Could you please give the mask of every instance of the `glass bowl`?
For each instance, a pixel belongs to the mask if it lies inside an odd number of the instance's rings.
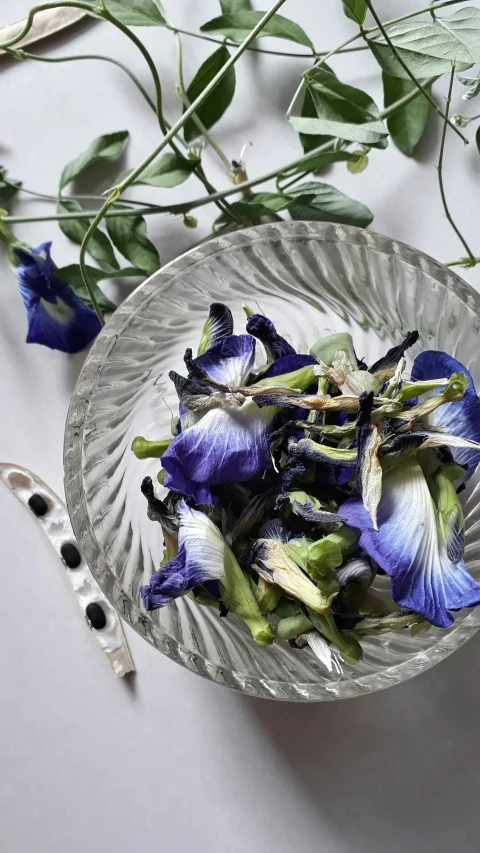
[[[185,598],[149,614],[142,607],[139,591],[161,562],[163,547],[160,526],[148,520],[140,483],[146,474],[156,478],[159,460],[137,461],[129,447],[137,434],[153,439],[170,435],[171,412],[177,412],[177,399],[167,373],[172,369],[182,372],[184,350],[197,342],[211,302],[224,301],[233,311],[237,334],[244,330],[243,302],[264,312],[301,353],[322,335],[346,329],[352,333],[357,353],[373,362],[409,330],[419,329],[420,341],[410,356],[425,348],[443,349],[465,364],[479,385],[480,297],[460,278],[423,253],[374,233],[329,223],[297,222],[265,225],[217,237],[168,264],[134,292],[113,315],[91,349],[73,395],[67,419],[65,443],[65,489],[72,523],[82,552],[98,583],[123,618],[153,646],[188,669],[213,681],[248,694],[284,700],[311,701],[353,697],[399,683],[442,660],[475,633],[480,624],[480,610],[459,613],[451,630],[432,629],[422,637],[391,633],[366,640],[364,660],[355,666],[344,665],[341,673],[328,673],[309,649],[294,650],[286,642],[259,648],[235,617],[220,618],[216,612]],[[463,494],[466,523],[466,561],[475,578],[480,581],[480,546],[477,533],[480,516],[478,471]]]

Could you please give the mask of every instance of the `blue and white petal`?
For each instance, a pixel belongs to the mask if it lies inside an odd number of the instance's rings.
[[[20,292],[27,312],[28,326],[27,343],[37,343],[69,353],[74,353],[86,347],[101,330],[100,323],[94,311],[75,295],[69,286],[55,277],[50,253],[51,243],[45,243],[29,251],[18,248],[13,250],[19,262],[15,269]]]
[[[205,370],[209,377],[216,382],[235,388],[246,385],[248,379],[253,369],[255,356],[255,339],[249,335],[230,335],[213,346],[202,355],[195,359],[195,364]]]
[[[480,603],[480,587],[471,576],[462,560],[452,561],[448,556],[446,543],[441,534],[436,509],[421,467],[414,458],[408,464],[396,466],[384,475],[382,496],[378,509],[378,531],[374,531],[372,520],[360,499],[347,500],[339,510],[347,519],[347,525],[361,530],[359,545],[392,579],[392,597],[398,605],[411,609],[438,627],[449,627],[453,621],[450,611],[474,606]]]
[[[173,600],[185,594],[191,589],[208,581],[220,580],[224,576],[225,543],[218,529],[205,514],[189,507],[183,500],[176,509],[180,522],[178,555],[170,560],[153,575],[149,584],[141,587],[142,599],[146,610],[154,610],[164,606]]]
[[[463,397],[459,400],[439,406],[430,416],[431,423],[443,429],[445,433],[460,437],[471,441],[480,442],[480,400],[476,392],[472,376],[466,368],[460,362],[443,352],[439,351],[425,351],[416,357],[412,369],[412,378],[419,381],[423,381],[448,377],[453,373],[463,372],[469,380],[469,385]],[[453,456],[458,465],[468,465],[468,469],[462,481],[463,483],[471,477],[480,461],[480,450],[464,448],[453,448]],[[439,388],[435,393],[439,393],[443,389]]]
[[[273,406],[259,410],[252,398],[248,399],[241,407],[233,409],[211,409],[199,418],[200,413],[191,413],[197,416],[197,422],[185,429],[182,422],[182,431],[172,442],[162,458],[162,465],[167,473],[164,486],[174,491],[191,496],[197,502],[212,503],[205,494],[205,483],[210,486],[231,482],[243,482],[263,470],[271,467],[271,461],[268,436],[276,410]],[[198,496],[202,490],[202,501]]]
[[[232,335],[234,326],[232,314],[229,308],[222,303],[211,303],[209,311],[209,315],[204,325],[198,350],[198,355],[200,356],[213,346],[219,343],[226,337]]]

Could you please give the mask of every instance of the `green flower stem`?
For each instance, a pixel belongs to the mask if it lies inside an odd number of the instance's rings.
[[[401,66],[408,75],[412,81],[433,108],[466,144],[468,144],[468,140],[440,109],[428,92],[411,71],[393,44],[385,27],[380,20],[370,0],[366,0],[367,5],[377,25],[387,44]],[[433,8],[432,5],[429,9]]]
[[[156,112],[155,104],[148,93],[135,75],[123,64],[119,61],[113,58],[96,54],[88,54],[74,55],[63,57],[46,57],[31,53],[21,49],[1,48],[19,60],[32,60],[47,63],[61,63],[74,61],[95,60],[107,62],[119,67],[129,77],[151,109]]]
[[[436,3],[396,18],[390,20],[382,24],[376,15],[370,4],[367,0],[369,8],[376,22],[376,26],[366,29],[362,28],[359,32],[341,44],[336,48],[323,55],[314,65],[313,68],[319,67],[323,64],[331,57],[348,49],[351,44],[357,40],[373,33],[380,31],[384,36],[387,42],[394,52],[396,52],[390,40],[385,31],[385,27],[391,26],[422,14],[444,7],[458,4],[462,0],[443,0],[443,2]],[[437,112],[444,118],[443,114],[433,100],[414,77],[397,55],[398,59],[417,87],[419,87]],[[304,81],[303,77],[288,108],[286,115],[289,117],[296,101],[303,88]],[[453,124],[450,124],[457,134],[468,144],[468,140],[463,136]]]
[[[198,108],[243,54],[249,45],[278,10],[284,4],[285,0],[276,0],[273,6],[265,14],[234,53],[205,88],[199,96],[183,114],[149,155],[135,168],[114,188],[102,207],[95,217],[84,236],[80,251],[80,266],[83,280],[89,292],[94,307],[101,323],[105,322],[101,311],[95,298],[94,290],[89,278],[85,260],[88,244],[105,214],[126,189],[136,180],[150,163],[154,161],[159,154],[193,115]]]
[[[465,268],[469,268],[475,266],[480,263],[480,257],[469,257],[465,258],[461,258],[457,260],[450,262],[445,262],[444,265],[449,267],[454,266],[461,266]]]
[[[171,29],[175,36],[177,51],[177,89],[185,108],[191,107],[185,87],[183,73],[183,57],[181,39],[176,30],[172,25]],[[209,145],[215,152],[227,170],[230,171],[230,163],[228,159],[210,135],[200,118],[195,114],[191,117]],[[242,221],[237,217],[229,204],[221,201],[217,200],[216,204],[223,213],[227,213],[229,217],[241,225]],[[211,185],[206,185],[207,191],[209,186],[212,193],[216,193],[215,188]],[[200,167],[202,176],[204,175],[203,168]]]
[[[188,98],[185,86],[183,72],[183,55],[181,39],[177,29],[173,28],[176,42],[177,52],[177,90],[185,108],[191,107],[191,104]],[[208,144],[217,155],[220,160],[225,167],[228,172],[231,167],[230,161],[223,152],[210,135],[206,127],[195,112],[192,117],[195,124],[205,139]]]
[[[464,247],[470,260],[471,266],[475,265],[476,260],[468,244],[453,220],[449,210],[444,189],[443,176],[443,165],[447,123],[451,99],[455,70],[455,65],[453,65],[451,70],[449,88],[446,103],[445,112],[445,116],[440,147],[438,167],[438,176],[440,193],[446,218]]]
[[[301,157],[270,172],[217,193],[217,198],[221,199],[257,185],[276,178],[279,173],[295,168],[319,153],[332,149],[336,140],[332,140],[316,148]],[[176,205],[166,206],[155,206],[140,208],[134,211],[144,216],[165,213],[184,215],[191,210],[211,203],[214,199],[209,196]],[[3,217],[3,221],[9,224],[16,224],[45,221],[57,221],[95,216],[98,211],[83,211],[79,213],[72,213],[36,216],[9,216]],[[380,113],[380,118],[385,119],[420,95],[419,90],[413,90]],[[118,210],[106,213],[107,217],[125,216],[132,215],[132,210]],[[427,80],[427,85],[432,81]]]

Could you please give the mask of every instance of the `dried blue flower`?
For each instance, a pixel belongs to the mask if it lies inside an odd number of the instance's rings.
[[[20,291],[27,312],[28,326],[27,343],[37,343],[68,353],[75,353],[86,347],[100,332],[101,326],[95,312],[73,293],[70,287],[56,277],[50,253],[51,243],[45,243],[30,250],[14,247],[13,252],[19,262],[16,267],[17,278]]]
[[[272,465],[268,437],[277,409],[272,405],[259,410],[253,395],[254,385],[245,389],[253,368],[255,353],[255,339],[248,335],[227,337],[194,360],[187,356],[187,364],[192,376],[192,380],[183,380],[186,384],[181,397],[184,407],[181,413],[181,430],[162,457],[162,464],[167,473],[165,484],[167,488],[191,497],[198,503],[212,503],[216,501],[209,487],[229,482],[243,482]],[[293,387],[300,382],[307,388],[313,377],[313,370],[308,356],[308,365],[281,377],[278,382],[291,381]],[[262,391],[268,391],[269,377],[261,377]],[[180,382],[176,378],[176,387],[180,389]],[[276,363],[282,367],[283,358]]]
[[[374,529],[371,517],[360,499],[351,499],[342,504],[340,511],[347,519],[347,524],[361,531],[359,545],[392,579],[392,597],[397,604],[421,614],[432,624],[441,627],[448,627],[454,622],[450,612],[480,604],[480,587],[470,575],[465,564],[456,551],[454,560],[448,555],[453,553],[453,540],[447,537],[439,522],[438,511],[420,464],[413,458],[406,464],[398,464],[384,474],[382,495],[378,508],[378,532]],[[458,522],[451,530],[458,531]]]
[[[190,508],[185,502],[181,500],[176,509],[180,524],[178,539],[179,553],[171,559],[152,576],[148,585],[142,586],[140,590],[144,606],[149,611],[157,609],[184,595],[194,588],[206,584],[211,581],[217,581],[223,601],[228,608],[237,614],[248,627],[257,643],[261,645],[273,642],[274,634],[272,627],[262,616],[251,588],[249,579],[242,571],[234,555],[216,526],[204,513]]]
[[[475,442],[480,442],[480,403],[471,374],[460,362],[443,352],[439,351],[425,351],[416,357],[412,369],[412,378],[418,381],[425,381],[449,377],[452,373],[465,374],[468,384],[462,398],[445,404],[437,408],[429,417],[430,422],[436,427],[440,427],[445,433]],[[461,482],[468,480],[473,474],[480,461],[480,450],[464,448],[455,448],[452,453],[457,464],[469,466]],[[438,388],[434,393],[441,393],[442,388]]]
[[[268,360],[273,362],[280,358],[287,356],[296,354],[295,349],[282,337],[277,332],[273,322],[263,315],[259,314],[254,314],[248,318],[246,325],[247,332],[257,338],[264,346],[267,353]]]

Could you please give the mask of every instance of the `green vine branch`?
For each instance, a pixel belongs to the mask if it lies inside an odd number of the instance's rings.
[[[84,61],[89,60],[106,62],[114,65],[121,69],[130,79],[136,87],[152,111],[156,112],[155,104],[146,90],[138,79],[128,67],[116,59],[98,54],[83,54],[60,57],[51,57],[41,56],[21,49],[14,49],[2,46],[1,49],[8,53],[13,57],[19,60],[31,60],[46,63],[60,63],[76,61]]]
[[[468,140],[441,110],[429,93],[411,71],[407,64],[404,61],[400,53],[398,52],[389,36],[384,24],[380,20],[372,4],[371,0],[366,0],[367,6],[377,24],[377,28],[381,33],[390,49],[394,55],[397,61],[418,89],[434,109],[464,142],[466,144],[468,144]],[[434,6],[430,6],[427,11],[432,10]]]
[[[444,119],[444,115],[434,101],[414,77],[398,55],[387,33],[385,28],[434,10],[457,4],[462,0],[443,0],[443,2],[435,3],[415,11],[390,20],[382,24],[373,9],[370,2],[366,0],[368,6],[376,22],[375,26],[366,29],[362,27],[360,31],[330,51],[323,55],[315,63],[313,68],[320,67],[330,58],[349,49],[351,44],[363,37],[368,44],[366,36],[375,33],[381,32],[388,44],[394,52],[402,66],[422,93],[430,102],[434,109]],[[294,106],[304,86],[303,76],[286,113],[287,119],[291,114]],[[467,145],[468,141],[452,122],[450,125]]]
[[[287,172],[302,165],[310,160],[317,154],[334,149],[337,140],[332,140],[321,145],[298,158],[267,173],[226,189],[217,193],[217,197],[222,199],[238,193],[242,193],[246,190],[258,185],[275,179],[279,173]],[[171,206],[154,206],[137,209],[137,213],[145,216],[165,213],[181,215],[190,211],[208,204],[213,201],[212,197],[207,196]],[[11,225],[28,222],[45,221],[57,221],[95,216],[98,211],[83,211],[79,213],[71,213],[29,217],[21,216],[7,216],[2,220]],[[380,113],[380,118],[384,120],[409,103],[420,96],[419,90],[414,90],[398,100]],[[132,211],[119,210],[107,212],[106,217],[130,216]],[[427,80],[427,85],[431,82]]]
[[[444,186],[443,177],[443,166],[447,124],[453,86],[455,70],[455,65],[453,65],[451,70],[449,86],[445,110],[445,120],[443,126],[440,148],[438,166],[438,178],[441,198],[445,215],[448,221],[459,239],[466,250],[469,261],[466,265],[473,266],[476,264],[476,259],[462,234],[452,218],[447,202]]]
[[[96,302],[94,290],[90,280],[86,264],[86,251],[90,240],[105,214],[124,192],[159,154],[193,115],[206,98],[213,90],[244,53],[248,46],[257,36],[268,22],[283,4],[286,0],[276,0],[273,6],[265,14],[234,53],[207,85],[199,96],[183,114],[149,155],[119,184],[115,187],[90,225],[83,239],[80,251],[80,266],[82,277],[100,321],[104,325],[104,317]]]

